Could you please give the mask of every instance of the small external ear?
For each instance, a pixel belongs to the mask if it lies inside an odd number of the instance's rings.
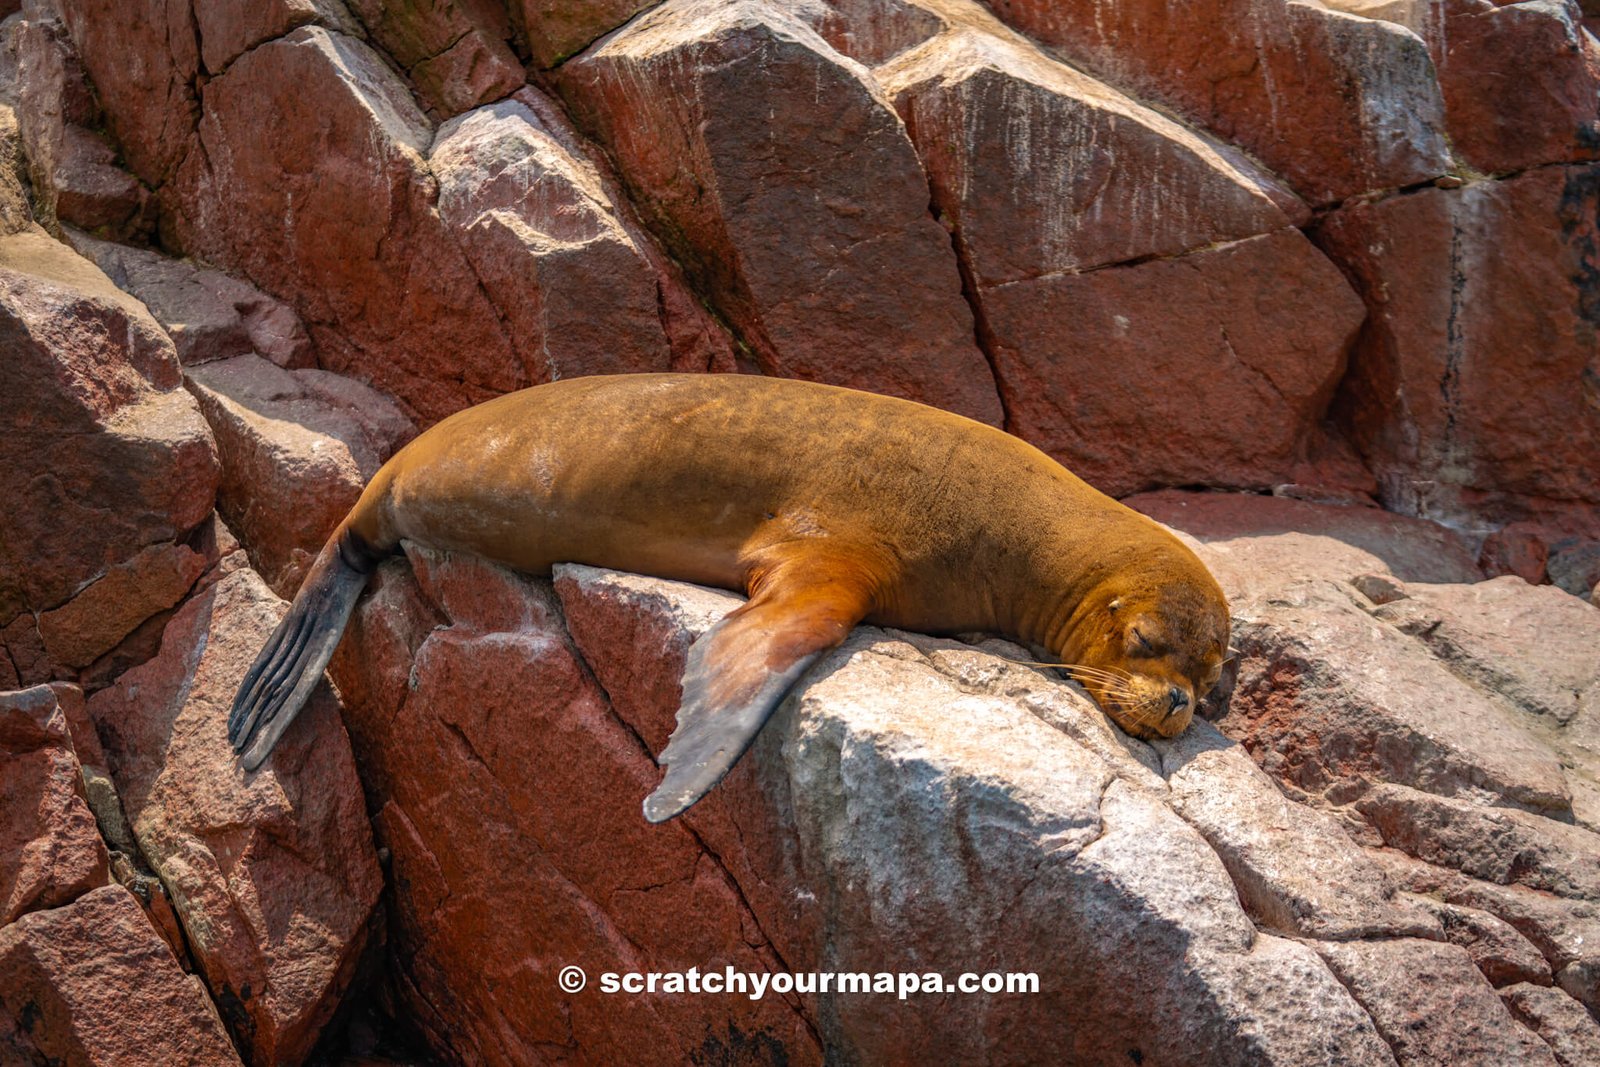
[[[1107,604],[1107,609],[1108,613],[1116,613],[1122,606],[1121,598],[1114,598]]]

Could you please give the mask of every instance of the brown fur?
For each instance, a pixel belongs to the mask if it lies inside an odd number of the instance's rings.
[[[836,645],[862,620],[933,633],[992,631],[1045,645],[1071,665],[1102,707],[1126,730],[1145,737],[1181,732],[1223,661],[1229,622],[1224,594],[1199,560],[1167,530],[1095,490],[1033,447],[992,427],[910,402],[817,384],[733,375],[638,375],[573,379],[508,395],[447,418],[407,446],[380,471],[343,525],[380,552],[407,538],[438,548],[469,551],[532,573],[546,573],[555,562],[579,562],[741,590],[753,598],[717,635],[706,660],[718,704],[760,687],[762,677]],[[1169,697],[1176,688],[1187,703],[1174,711]]]

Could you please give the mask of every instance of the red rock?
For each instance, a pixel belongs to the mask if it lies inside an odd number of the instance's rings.
[[[970,288],[976,288],[980,305],[991,287],[1138,259],[1163,257],[1284,228],[1307,215],[1294,194],[1238,154],[1055,60],[1004,27],[975,2],[923,0],[952,24],[950,29],[873,71],[904,120],[931,181],[935,206],[954,235]]]
[[[1118,496],[1162,485],[1267,486],[1290,479],[1345,367],[1345,351],[1361,322],[1361,304],[1336,268],[1300,234],[1291,229],[1169,259],[997,285],[982,294],[985,328],[1007,412],[1007,428],[1037,445],[1101,490]],[[1150,390],[1150,382],[1184,382],[1183,389]]]
[[[1346,207],[1325,218],[1316,239],[1345,265],[1367,297],[1370,318],[1352,357],[1335,413],[1380,479],[1385,504],[1395,510],[1475,524],[1533,518],[1554,499],[1571,511],[1591,511],[1600,496],[1591,458],[1600,448],[1600,409],[1586,399],[1592,388],[1585,384],[1594,349],[1593,284],[1587,280],[1600,190],[1600,167],[1551,167],[1501,181],[1476,182],[1455,190],[1432,189]]]
[[[1175,6],[1163,0],[1135,0],[1114,4],[1059,3],[1054,0],[986,0],[1001,18],[1103,79],[1138,96],[1162,102],[1248,150],[1315,204],[1332,203],[1362,192],[1411,185],[1450,170],[1439,89],[1423,42],[1401,27],[1316,5],[1275,0],[1219,0]]]
[[[1322,943],[1318,948],[1340,979],[1369,1012],[1396,1059],[1403,1064],[1557,1064],[1548,1046],[1516,1022],[1473,965],[1466,951],[1457,946],[1412,939],[1397,939],[1374,942]]]
[[[298,1062],[310,1051],[346,989],[369,935],[369,923],[382,886],[359,782],[332,694],[321,688],[261,771],[243,773],[226,740],[225,718],[237,685],[284,609],[252,572],[240,569],[189,600],[168,624],[158,657],[121,675],[114,686],[95,694],[88,703],[141,849],[172,895],[194,961],[252,1062]]]
[[[119,287],[142,301],[172,339],[182,366],[256,352],[282,366],[306,366],[312,361],[311,343],[293,310],[247,283],[221,273],[148,251],[98,240],[70,229],[65,236],[75,250],[94,261]]]
[[[46,653],[55,663],[69,667],[84,668],[117,645],[147,619],[174,606],[187,593],[206,566],[202,556],[184,544],[161,543],[145,547],[129,559],[107,569],[103,575],[91,581],[66,604],[37,615],[37,623]]]
[[[20,126],[14,109],[8,104],[0,103],[0,235],[7,235],[31,228],[34,223],[26,173],[26,158]],[[4,53],[6,33],[0,29],[0,54]]]
[[[674,0],[647,13],[558,70],[557,85],[581,124],[606,145],[645,216],[765,371],[901,395],[994,423],[1002,416],[988,367],[977,346],[948,237],[928,215],[928,186],[903,127],[868,75],[777,5]]]
[[[83,592],[91,598],[76,610],[89,627],[76,635],[56,625],[50,640],[81,664],[113,646],[141,620],[130,616],[132,604],[119,604],[113,616],[101,617],[95,601],[144,565],[130,561],[154,545],[174,566],[160,565],[163,589],[140,590],[140,604],[154,612],[159,601],[175,599],[188,565],[170,543],[185,538],[211,511],[217,476],[213,440],[191,398],[181,390],[172,344],[140,304],[116,289],[92,264],[41,234],[23,232],[0,240],[0,335],[6,338],[7,359],[0,362],[0,393],[10,398],[0,442],[0,490],[16,519],[0,549],[0,628],[24,610],[50,612]],[[126,565],[132,569],[97,593],[91,583]]]
[[[736,1045],[743,1035],[780,1049],[792,1063],[817,1062],[821,1056],[807,1024],[783,998],[720,998],[710,1012],[704,998],[662,995],[603,997],[595,987],[602,972],[625,970],[781,970],[736,883],[684,825],[650,827],[639,815],[639,802],[654,784],[655,767],[633,731],[617,718],[566,640],[550,588],[472,558],[452,559],[414,551],[415,582],[400,564],[386,567],[377,593],[361,606],[334,664],[352,733],[399,890],[391,936],[403,971],[407,1013],[437,1020],[454,1052],[505,1063],[533,1060],[550,1044],[575,1046],[598,1062],[620,1062],[646,1047],[652,1058],[683,1059],[712,1041]],[[556,986],[556,974],[567,964],[586,968],[591,988],[568,996]]]
[[[116,151],[88,127],[100,126],[100,113],[71,40],[53,12],[45,8],[25,15],[9,34],[17,57],[16,93],[20,107],[21,128],[38,216],[53,228],[57,219],[81,226],[131,233],[142,225],[148,196],[133,177],[115,166]]]
[[[1533,585],[1543,584],[1548,578],[1546,567],[1549,549],[1536,523],[1510,523],[1486,537],[1478,562],[1488,577],[1514,575]]]
[[[26,913],[61,906],[108,881],[108,854],[88,808],[67,722],[50,688],[39,686],[18,692],[0,693],[0,927]]]
[[[1543,164],[1594,159],[1600,154],[1600,115],[1596,101],[1600,91],[1600,46],[1585,32],[1578,0],[1558,0],[1548,3],[1496,3],[1491,0],[1430,0],[1416,5],[1414,29],[1427,41],[1438,72],[1453,149],[1476,170],[1491,174],[1519,171]]]
[[[183,1067],[239,1067],[240,1059],[198,980],[184,974],[131,895],[122,886],[104,886],[62,908],[31,914],[0,930],[0,1043],[0,1048],[19,1057],[13,1062],[82,1065],[157,1063]]]
[[[1580,1067],[1600,1061],[1600,1025],[1583,1009],[1582,1005],[1561,991],[1544,986],[1523,983],[1500,991],[1501,998],[1516,1019],[1539,1035],[1549,1045],[1560,1067]]]
[[[291,304],[310,326],[322,367],[369,381],[402,401],[426,421],[530,383],[473,271],[433,208],[436,189],[423,160],[433,133],[402,83],[365,44],[318,27],[304,27],[245,53],[205,85],[205,115],[199,127],[200,149],[190,155],[177,180],[173,233],[181,247],[249,280]],[[305,123],[302,109],[309,98],[317,101],[318,123]]]
[[[517,19],[536,63],[540,67],[552,67],[583,50],[591,43],[623,24],[638,12],[653,6],[650,0],[593,0],[579,5],[563,0],[514,0],[510,5],[513,17]]]
[[[670,369],[670,351],[659,312],[657,272],[623,224],[595,168],[566,149],[561,136],[520,100],[509,100],[462,115],[439,128],[428,161],[440,184],[439,213],[457,237],[491,298],[506,311],[507,328],[518,351],[524,354],[530,377],[539,382],[591,374]],[[596,306],[607,309],[604,317],[593,314]]]
[[[198,38],[189,2],[168,3],[163,0],[58,0],[60,11],[100,99],[106,106],[109,129],[134,174],[153,189],[170,179],[189,150],[200,109],[196,98],[195,77],[199,69]]]
[[[218,509],[243,542],[255,567],[278,594],[291,597],[317,553],[384,461],[415,434],[408,421],[387,399],[359,383],[329,384],[337,377],[321,371],[289,372],[252,354],[189,369],[188,383],[216,437],[223,475],[218,497]],[[313,375],[315,392],[301,375]]]
[[[195,22],[201,42],[201,53],[205,68],[210,75],[220,74],[241,54],[257,45],[282,36],[301,26],[315,24],[355,37],[362,36],[362,29],[341,0],[256,0],[250,3],[211,2],[200,0],[193,4]]]
[[[350,0],[350,9],[365,24],[374,44],[383,49],[407,73],[425,102],[447,117],[509,95],[524,84],[527,76],[506,42],[511,32],[504,7],[489,0],[460,0],[422,5],[385,3],[381,0]]]

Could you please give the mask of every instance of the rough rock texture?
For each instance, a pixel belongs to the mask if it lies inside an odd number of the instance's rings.
[[[145,228],[148,193],[132,175],[116,166],[118,152],[97,129],[105,123],[66,29],[47,5],[33,5],[0,31],[1,47],[14,52],[16,67],[12,93],[16,99],[37,217],[51,228],[59,222],[125,235]]]
[[[374,44],[384,49],[408,76],[418,93],[437,112],[449,116],[509,95],[526,82],[525,72],[506,42],[511,30],[505,9],[491,0],[463,0],[423,5],[386,3],[381,0],[349,0],[349,8],[367,28]]]
[[[1309,948],[1255,930],[1206,840],[1168,807],[1157,754],[1114,733],[1076,690],[951,642],[865,630],[831,658],[717,791],[679,823],[651,831],[637,819],[637,804],[655,778],[648,757],[670,730],[677,667],[689,641],[738,601],[724,594],[584,568],[561,568],[555,590],[476,562],[412,552],[415,577],[391,564],[336,666],[358,750],[380,792],[379,830],[408,889],[394,933],[409,1012],[427,1021],[434,1043],[493,1060],[551,1041],[605,1053],[645,1031],[653,1053],[676,1059],[707,1047],[704,1018],[686,1024],[683,997],[601,1000],[592,992],[562,995],[552,978],[571,962],[590,971],[746,967],[758,970],[1031,970],[1042,974],[1039,996],[966,998],[820,995],[750,1004],[734,998],[716,1013],[711,1037],[727,1044],[734,1028],[791,1062],[817,1062],[822,1046],[870,1061],[981,1056],[1002,1035],[1019,1062],[1063,1047],[1084,1061],[1174,1062],[1205,1047],[1221,1062],[1305,1062],[1336,1046],[1363,1062],[1388,1062],[1372,1024]],[[452,798],[413,792],[419,763],[464,758],[467,778]],[[542,932],[524,953],[485,964],[481,939],[536,921]],[[1056,705],[1078,732],[1117,753],[1107,759],[1043,721],[1028,705]],[[511,848],[529,859],[513,868],[485,867],[472,857]],[[1411,928],[1430,929],[1428,914],[1393,903]],[[1091,1026],[1065,1008],[1089,1001],[1100,1007]],[[491,932],[484,928],[484,899],[501,900]],[[1170,1024],[1155,1032],[1142,1021],[1157,1007]],[[505,821],[483,822],[484,807],[508,811]],[[988,682],[973,685],[972,667],[988,664]],[[526,730],[529,713],[549,725]]]
[[[64,234],[74,249],[96,263],[117,286],[141,301],[173,340],[181,366],[188,367],[215,359],[256,353],[284,367],[308,367],[314,359],[310,340],[299,318],[286,305],[246,283],[223,273],[132,247],[97,240],[74,230]]]
[[[1524,983],[1503,989],[1500,994],[1513,1016],[1545,1040],[1561,1067],[1577,1067],[1600,1060],[1600,1025],[1577,1004],[1558,990]]]
[[[287,371],[251,353],[186,370],[187,383],[214,432],[223,469],[217,504],[219,512],[249,548],[252,565],[281,596],[291,596],[333,529],[355,503],[367,481],[397,448],[414,436],[414,425],[387,398],[361,383],[315,369]]]
[[[191,397],[181,389],[173,345],[141,304],[122,293],[93,265],[38,231],[0,238],[0,342],[8,355],[0,364],[0,393],[7,397],[7,432],[0,436],[0,481],[11,517],[0,531],[0,629],[20,683],[45,682],[62,670],[83,667],[113,648],[144,619],[176,603],[196,575],[191,550],[181,541],[210,514],[218,476],[213,440]]]
[[[1337,415],[1379,478],[1384,502],[1395,509],[1456,522],[1506,522],[1564,509],[1592,513],[1600,494],[1591,458],[1600,447],[1600,410],[1596,362],[1597,290],[1593,274],[1600,198],[1600,167],[1547,167],[1503,181],[1472,183],[1458,190],[1431,189],[1340,209],[1318,225],[1317,241],[1342,261],[1367,297],[1369,317],[1345,378]]]
[[[199,972],[251,1062],[300,1062],[309,1052],[354,975],[382,884],[355,769],[331,692],[320,690],[264,768],[247,775],[230,754],[224,720],[238,684],[283,608],[251,570],[238,568],[186,603],[166,627],[159,654],[92,698],[88,705],[141,851],[168,889]]]
[[[1512,172],[1545,163],[1596,158],[1600,153],[1600,121],[1595,102],[1600,90],[1600,45],[1583,24],[1584,12],[1577,0],[1501,4],[1486,0],[1421,0],[1410,5],[1407,21],[1426,40],[1439,73],[1447,124],[1455,151],[1476,170],[1488,173]]]
[[[0,695],[0,812],[0,927],[26,913],[67,903],[108,880],[108,855],[87,804],[70,733],[54,693],[44,685]]]
[[[926,180],[899,119],[871,77],[778,5],[749,0],[728,4],[697,0],[673,0],[645,14],[559,70],[558,86],[584,127],[606,144],[646,217],[767,372],[894,393],[992,422],[1000,421],[1000,407],[974,334],[948,237],[929,216]]]
[[[63,907],[31,914],[0,930],[0,1051],[11,1063],[118,1064],[159,1063],[185,1067],[237,1067],[241,1062],[199,980],[184,973],[129,891],[120,886],[104,886]]]
[[[998,15],[1107,80],[1166,103],[1254,153],[1315,204],[1336,201],[1358,193],[1422,182],[1450,169],[1441,94],[1425,44],[1412,33],[1396,25],[1299,0],[1219,0],[1174,6],[1155,0],[1111,4],[1059,3],[1052,0],[987,0]]]
[[[1283,480],[1308,453],[1308,434],[1330,401],[1343,369],[1344,352],[1361,322],[1359,303],[1334,267],[1293,229],[1178,256],[997,286],[983,300],[995,364],[1013,428],[1104,491],[1115,494],[1202,480],[1223,486],[1252,487]],[[1149,391],[1151,380],[1186,383],[1182,389]],[[1270,303],[1258,298],[1268,287],[1277,295]]]
[[[175,235],[185,250],[239,272],[297,307],[316,342],[322,367],[363,377],[396,396],[428,421],[530,382],[494,310],[432,204],[437,191],[423,159],[434,131],[396,76],[360,41],[317,27],[306,27],[249,51],[207,84],[197,144],[176,179]],[[320,122],[305,124],[300,108],[306,99],[317,99]],[[384,308],[381,314],[364,314],[368,306]],[[330,171],[346,180],[328,181]]]
[[[669,344],[658,309],[657,273],[621,220],[595,168],[567,149],[565,130],[552,130],[524,97],[479,109],[441,126],[429,153],[429,164],[440,183],[440,215],[458,237],[487,293],[506,311],[506,327],[519,351],[540,354],[539,381],[593,374],[670,369]],[[596,305],[607,309],[603,317],[592,314]]]

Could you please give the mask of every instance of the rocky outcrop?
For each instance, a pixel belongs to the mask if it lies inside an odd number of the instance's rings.
[[[476,561],[410,550],[408,563],[390,564],[335,666],[359,757],[378,791],[380,837],[409,888],[395,930],[404,999],[438,1048],[485,1059],[526,1057],[549,1040],[586,1050],[620,1047],[623,1027],[646,1027],[652,1046],[691,1056],[707,1038],[669,996],[597,1015],[593,991],[561,994],[554,974],[568,964],[601,971],[1032,970],[1042,978],[1037,997],[897,999],[822,994],[716,1012],[711,1036],[724,1045],[755,1032],[790,1061],[991,1055],[999,1034],[1022,1061],[1065,1047],[1073,1060],[1205,1062],[1323,1062],[1319,1049],[1342,1047],[1345,1062],[1556,1062],[1552,1049],[1495,990],[1554,981],[1551,1015],[1592,1002],[1585,942],[1600,835],[1570,821],[1594,758],[1562,754],[1521,708],[1511,666],[1467,680],[1454,657],[1394,613],[1415,598],[1430,605],[1442,636],[1508,615],[1469,596],[1516,580],[1477,587],[1471,556],[1436,527],[1374,511],[1267,499],[1165,494],[1141,502],[1185,518],[1235,601],[1241,659],[1230,711],[1174,741],[1150,745],[1121,736],[1075,687],[1011,663],[1023,650],[863,629],[819,667],[722,786],[675,825],[647,831],[634,809],[656,780],[649,759],[670,733],[686,646],[738,601],[721,593],[579,567],[559,568],[552,587]],[[484,966],[483,908],[498,900],[497,927],[542,926],[528,952]],[[418,786],[440,762],[459,769],[449,800]],[[1295,661],[1325,672],[1331,700],[1313,699]],[[477,860],[509,850],[529,860],[511,869]],[[1079,1025],[1067,1004],[1095,1004],[1094,1026]],[[1521,615],[1555,635],[1566,623]],[[1375,607],[1361,587],[1393,597]]]
[[[100,270],[35,229],[0,238],[0,330],[8,355],[0,364],[0,390],[8,399],[8,428],[0,442],[0,484],[11,515],[0,545],[0,641],[7,650],[0,683],[32,684],[90,666],[129,636],[144,620],[176,604],[199,574],[199,559],[187,540],[211,511],[219,474],[213,438],[192,399],[184,390],[172,342],[140,303],[119,291]]]
[[[1591,1063],[1600,1047],[1600,555],[1595,272],[1599,45],[1577,0],[1218,0],[1197,4],[936,0],[435,1],[0,0],[0,918],[0,1060],[39,1063],[566,1062]],[[378,466],[414,433],[470,404],[558,377],[662,370],[786,374],[921,399],[1007,428],[1136,506],[1189,536],[1232,600],[1235,656],[1192,729],[1159,745],[1128,739],[1071,682],[1015,661],[1040,655],[974,634],[958,640],[864,628],[815,670],[728,779],[683,819],[652,828],[638,814],[671,728],[687,646],[739,601],[732,594],[571,566],[539,579],[416,547],[383,566],[314,704],[261,771],[242,773],[223,735],[234,688],[316,552]],[[1037,992],[943,994],[768,988],[764,994],[606,993],[604,973],[690,971],[755,975],[1031,973]]]

